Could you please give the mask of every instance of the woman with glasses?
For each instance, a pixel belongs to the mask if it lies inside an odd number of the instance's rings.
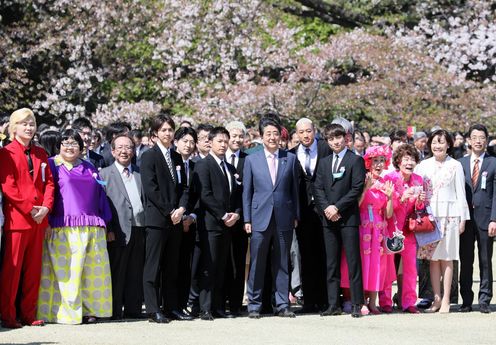
[[[112,292],[109,261],[106,244],[106,223],[111,219],[111,212],[100,177],[92,164],[79,158],[84,145],[79,133],[71,128],[63,131],[57,143],[60,154],[49,159],[49,165],[53,175],[56,189],[54,207],[49,219],[51,230],[47,235],[43,256],[42,274],[38,304],[38,317],[47,321],[66,324],[95,323],[98,317],[110,317],[112,313]]]

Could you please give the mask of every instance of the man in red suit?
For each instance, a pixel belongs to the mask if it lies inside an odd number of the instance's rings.
[[[54,184],[48,164],[46,151],[30,143],[36,131],[36,121],[33,113],[30,109],[24,108],[12,113],[9,124],[10,144],[0,150],[0,184],[4,195],[3,202],[3,208],[5,217],[4,232],[5,245],[4,256],[0,274],[0,311],[3,328],[19,328],[23,325],[40,326],[44,325],[43,320],[36,320],[36,307],[40,282],[42,249],[43,240],[48,227],[47,215],[52,207],[54,196]],[[18,319],[16,313],[16,298],[20,290],[20,314]],[[18,285],[22,280],[22,286]]]

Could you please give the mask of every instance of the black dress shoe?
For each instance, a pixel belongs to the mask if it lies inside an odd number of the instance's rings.
[[[283,317],[291,318],[295,318],[296,317],[295,313],[290,310],[289,308],[285,308],[276,312],[276,316]]]
[[[479,308],[480,312],[485,314],[489,314],[491,313],[491,309],[490,309],[489,305],[485,304],[480,304]]]
[[[319,312],[319,310],[317,306],[315,305],[305,305],[300,309],[295,311],[296,314],[314,314]]]
[[[170,319],[160,312],[155,312],[157,313],[151,313],[149,318],[149,322],[162,323],[169,323],[170,321]]]
[[[462,305],[458,310],[459,312],[464,313],[472,312],[472,307],[467,305]]]
[[[260,319],[261,317],[260,313],[257,311],[251,311],[248,313],[248,317],[251,319]]]
[[[214,321],[214,318],[211,312],[207,311],[203,311],[201,312],[200,313],[200,318],[201,320],[210,321]]]
[[[220,309],[213,311],[212,314],[215,318],[233,318],[235,317],[232,313],[226,312]]]
[[[342,309],[336,306],[330,306],[324,311],[319,315],[324,316],[334,316],[341,315],[342,313]]]
[[[186,321],[190,321],[194,319],[194,317],[190,315],[186,314],[181,311],[177,310],[172,310],[167,313],[167,317],[168,317],[174,320]]]
[[[183,310],[183,314],[184,313],[193,317],[194,318],[198,318],[200,315],[200,311],[199,307],[188,307],[188,308]]]
[[[362,316],[361,311],[361,305],[357,304],[353,304],[352,307],[351,316],[354,318],[358,318]]]

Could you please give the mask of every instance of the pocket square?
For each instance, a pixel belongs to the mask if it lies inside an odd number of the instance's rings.
[[[332,175],[334,179],[339,179],[343,177],[344,173],[345,172],[336,172],[338,173],[333,173]]]

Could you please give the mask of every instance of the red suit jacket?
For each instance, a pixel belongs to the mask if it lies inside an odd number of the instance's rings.
[[[34,170],[32,178],[29,174],[28,164],[25,152],[25,147],[15,139],[13,142],[0,150],[0,182],[4,196],[3,207],[5,219],[4,230],[29,230],[33,228],[37,225],[32,218],[30,212],[34,206],[46,206],[51,210],[53,205],[54,197],[54,185],[52,175],[48,163],[48,158],[45,150],[32,144],[31,147],[31,156]],[[40,225],[43,228],[48,226],[48,217],[45,217]]]

